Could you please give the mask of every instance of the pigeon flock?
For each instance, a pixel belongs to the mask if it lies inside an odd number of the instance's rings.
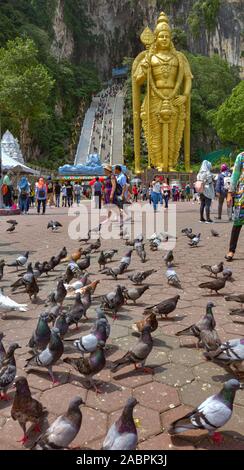
[[[230,309],[230,316],[243,316],[244,294],[227,287],[236,284],[232,271],[222,260],[213,264],[210,250],[206,264],[195,266],[204,281],[196,286],[201,303],[202,317],[197,319],[193,316],[195,323],[185,316],[182,329],[177,324],[181,306],[185,302],[184,291],[185,282],[191,278],[190,256],[197,263],[197,252],[204,243],[210,243],[221,235],[212,229],[207,242],[203,234],[193,232],[191,228],[182,228],[180,236],[182,242],[186,241],[184,256],[171,249],[165,253],[161,251],[162,244],[166,245],[173,237],[168,233],[156,233],[147,241],[141,233],[131,239],[126,235],[119,240],[117,249],[107,249],[101,236],[101,224],[76,243],[77,247],[69,252],[65,247],[58,247],[49,260],[36,260],[35,252],[27,251],[11,258],[7,254],[0,262],[0,405],[11,400],[11,419],[19,424],[23,434],[18,444],[34,450],[68,449],[82,428],[82,414],[87,404],[82,393],[89,391],[100,401],[104,393],[104,385],[99,382],[100,374],[107,370],[114,383],[124,376],[132,377],[157,373],[158,365],[152,366],[151,358],[157,348],[160,355],[160,336],[169,325],[174,325],[176,338],[182,351],[191,349],[201,355],[204,363],[210,362],[222,367],[223,375],[228,374],[227,379],[218,384],[218,392],[209,396],[193,410],[170,422],[167,428],[168,434],[172,436],[198,429],[206,431],[216,446],[224,440],[219,430],[231,419],[236,392],[244,388],[244,337],[223,339],[215,313],[216,305],[214,300],[221,297],[228,307],[228,301],[240,304],[240,308]],[[105,450],[135,450],[138,445],[138,421],[133,415],[140,403],[140,397],[130,396],[125,398],[119,413],[111,424],[101,446]],[[32,376],[40,374],[50,381],[50,388],[54,392],[74,374],[78,383],[77,393],[69,397],[66,410],[53,421],[51,405],[43,403],[32,386]],[[38,318],[28,341],[6,341],[4,322],[10,318],[13,332],[16,317],[24,318],[32,308],[38,308]],[[123,317],[132,322],[126,325],[130,337],[121,350],[119,342],[110,342],[116,328],[121,328]],[[59,232],[63,226],[60,222],[51,220],[46,227],[53,232]],[[7,221],[11,226],[8,232],[15,231],[17,221]],[[184,264],[186,276],[179,275],[177,268]],[[11,282],[7,287],[4,283],[6,276],[11,276]],[[134,266],[135,260],[143,265],[139,271]],[[13,299],[16,294],[22,297],[21,304]],[[140,316],[133,314],[135,308],[140,308]],[[159,398],[152,393],[150,399],[157,402]],[[196,338],[195,344],[189,344],[190,337]],[[85,442],[79,442],[79,448],[84,448]],[[96,426],[94,426],[94,440],[96,437]],[[60,382],[60,366],[63,370]]]

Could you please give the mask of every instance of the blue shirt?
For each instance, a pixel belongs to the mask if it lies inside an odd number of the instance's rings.
[[[125,188],[123,187],[127,184],[127,180],[125,175],[122,171],[119,175],[116,175],[117,182],[119,183],[122,188]]]

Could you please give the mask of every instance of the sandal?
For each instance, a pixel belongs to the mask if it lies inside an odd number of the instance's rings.
[[[225,257],[226,261],[231,262],[233,260],[234,254],[232,255],[225,255]]]

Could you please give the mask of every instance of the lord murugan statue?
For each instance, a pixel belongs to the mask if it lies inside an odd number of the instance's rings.
[[[140,38],[146,49],[137,56],[133,63],[132,74],[133,111],[134,131],[135,172],[140,173],[141,169],[141,151],[140,147],[141,123],[143,128],[148,150],[148,167],[153,167],[161,171],[174,171],[178,161],[182,140],[184,132],[184,148],[185,170],[190,172],[190,96],[192,85],[192,73],[187,59],[183,53],[176,50],[172,42],[168,17],[162,12],[159,17],[154,33],[147,27],[142,33]],[[146,94],[143,102],[141,105],[141,86],[146,82]]]

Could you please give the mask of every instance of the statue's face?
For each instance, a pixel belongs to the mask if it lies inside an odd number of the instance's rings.
[[[171,40],[171,36],[169,32],[168,31],[164,31],[164,32],[159,33],[157,40],[157,45],[158,45],[160,49],[164,50],[168,50],[170,46]]]

